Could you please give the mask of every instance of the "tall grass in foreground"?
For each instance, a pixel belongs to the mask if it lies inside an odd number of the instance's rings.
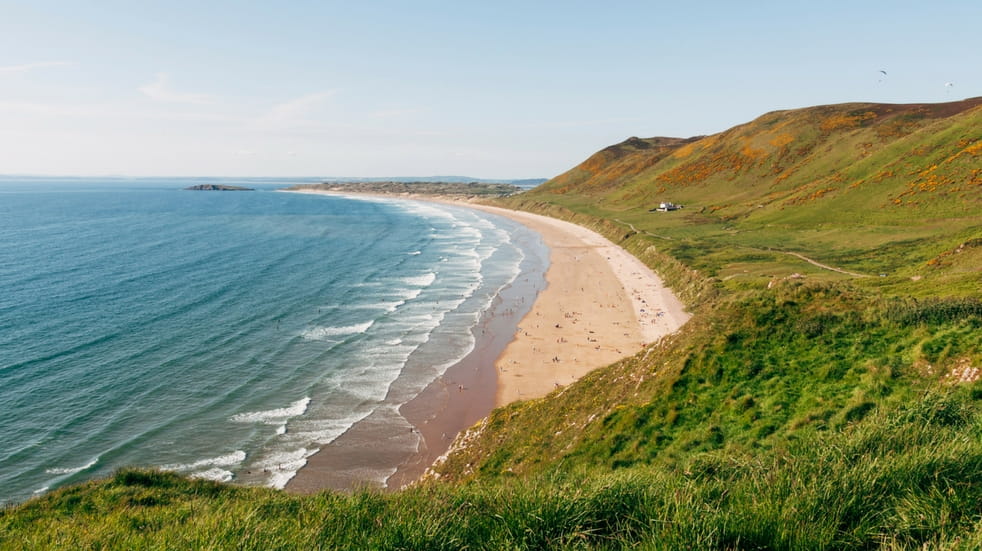
[[[842,430],[799,440],[788,447],[751,457],[713,452],[693,456],[681,471],[636,468],[581,478],[569,476],[460,485],[432,484],[389,495],[365,492],[348,495],[326,493],[314,496],[295,496],[271,490],[234,487],[152,471],[126,470],[107,480],[64,489],[0,513],[0,549],[539,549],[973,549],[982,544],[982,417],[969,390],[929,395],[892,413],[877,413]]]

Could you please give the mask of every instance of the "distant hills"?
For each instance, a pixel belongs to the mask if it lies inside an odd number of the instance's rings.
[[[423,182],[430,183],[470,183],[493,184],[509,184],[524,189],[530,189],[548,181],[544,178],[518,179],[486,179],[463,176],[431,176],[429,177],[372,177],[368,178],[358,177],[332,177],[322,178],[323,183],[346,183],[357,182],[361,183],[384,182],[415,183]]]
[[[522,188],[512,184],[502,183],[428,181],[404,181],[371,180],[367,181],[346,181],[328,182],[316,184],[298,184],[285,189],[289,191],[322,191],[392,195],[458,196],[469,197],[501,197],[521,192]]]
[[[422,182],[509,184],[524,189],[529,189],[548,181],[544,178],[518,179],[487,179],[462,176],[398,177],[231,177],[187,177],[183,176],[139,177],[115,175],[93,176],[67,176],[0,174],[0,182],[9,181],[33,181],[82,182],[92,181],[107,182],[143,182],[156,184],[163,183],[200,182],[204,185],[223,185],[246,184],[250,186],[267,187],[273,185],[289,185],[298,184],[352,182],[400,182],[405,183]]]
[[[217,184],[198,184],[183,188],[184,190],[197,191],[254,191],[254,189],[248,187]]]

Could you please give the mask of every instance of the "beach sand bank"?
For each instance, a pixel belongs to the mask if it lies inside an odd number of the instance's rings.
[[[541,397],[556,388],[573,382],[592,370],[636,353],[645,345],[675,331],[690,318],[682,303],[671,292],[657,275],[634,256],[593,231],[568,222],[536,214],[484,206],[471,206],[515,220],[538,232],[551,251],[549,268],[546,274],[548,285],[535,301],[531,311],[519,323],[520,330],[495,364],[498,371],[496,405],[500,406],[519,400]]]
[[[660,278],[633,256],[596,233],[576,225],[540,215],[453,200],[435,201],[478,209],[512,219],[539,233],[550,251],[544,286],[521,278],[502,291],[476,330],[476,349],[398,411],[413,426],[393,425],[386,415],[371,416],[310,457],[286,489],[304,494],[325,489],[351,489],[354,481],[366,479],[361,475],[395,465],[400,465],[386,482],[386,488],[397,489],[419,478],[438,457],[446,452],[456,435],[487,415],[492,408],[516,401],[541,397],[597,368],[634,354],[646,345],[678,329],[689,317],[680,301],[663,284]],[[383,197],[433,201],[432,197]]]

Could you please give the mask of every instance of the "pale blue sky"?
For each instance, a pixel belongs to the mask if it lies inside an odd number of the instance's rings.
[[[718,132],[772,110],[851,101],[936,102],[982,95],[979,30],[982,25],[981,1],[668,2],[394,1],[376,2],[0,1],[0,174],[211,176],[416,176],[455,174],[492,178],[552,177],[599,149],[632,136],[688,136]]]

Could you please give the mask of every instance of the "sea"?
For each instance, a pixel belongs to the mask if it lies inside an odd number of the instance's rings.
[[[282,488],[316,451],[382,406],[394,383],[408,386],[396,394],[413,396],[475,347],[475,329],[500,292],[520,278],[542,278],[547,251],[537,234],[510,220],[476,210],[418,201],[284,193],[275,190],[297,182],[284,180],[220,181],[256,188],[253,192],[184,191],[185,186],[217,182],[209,179],[136,179],[0,178],[0,503],[17,503],[64,485],[105,476],[124,466],[158,467],[196,477]],[[399,376],[411,362],[430,366],[409,379]]]

